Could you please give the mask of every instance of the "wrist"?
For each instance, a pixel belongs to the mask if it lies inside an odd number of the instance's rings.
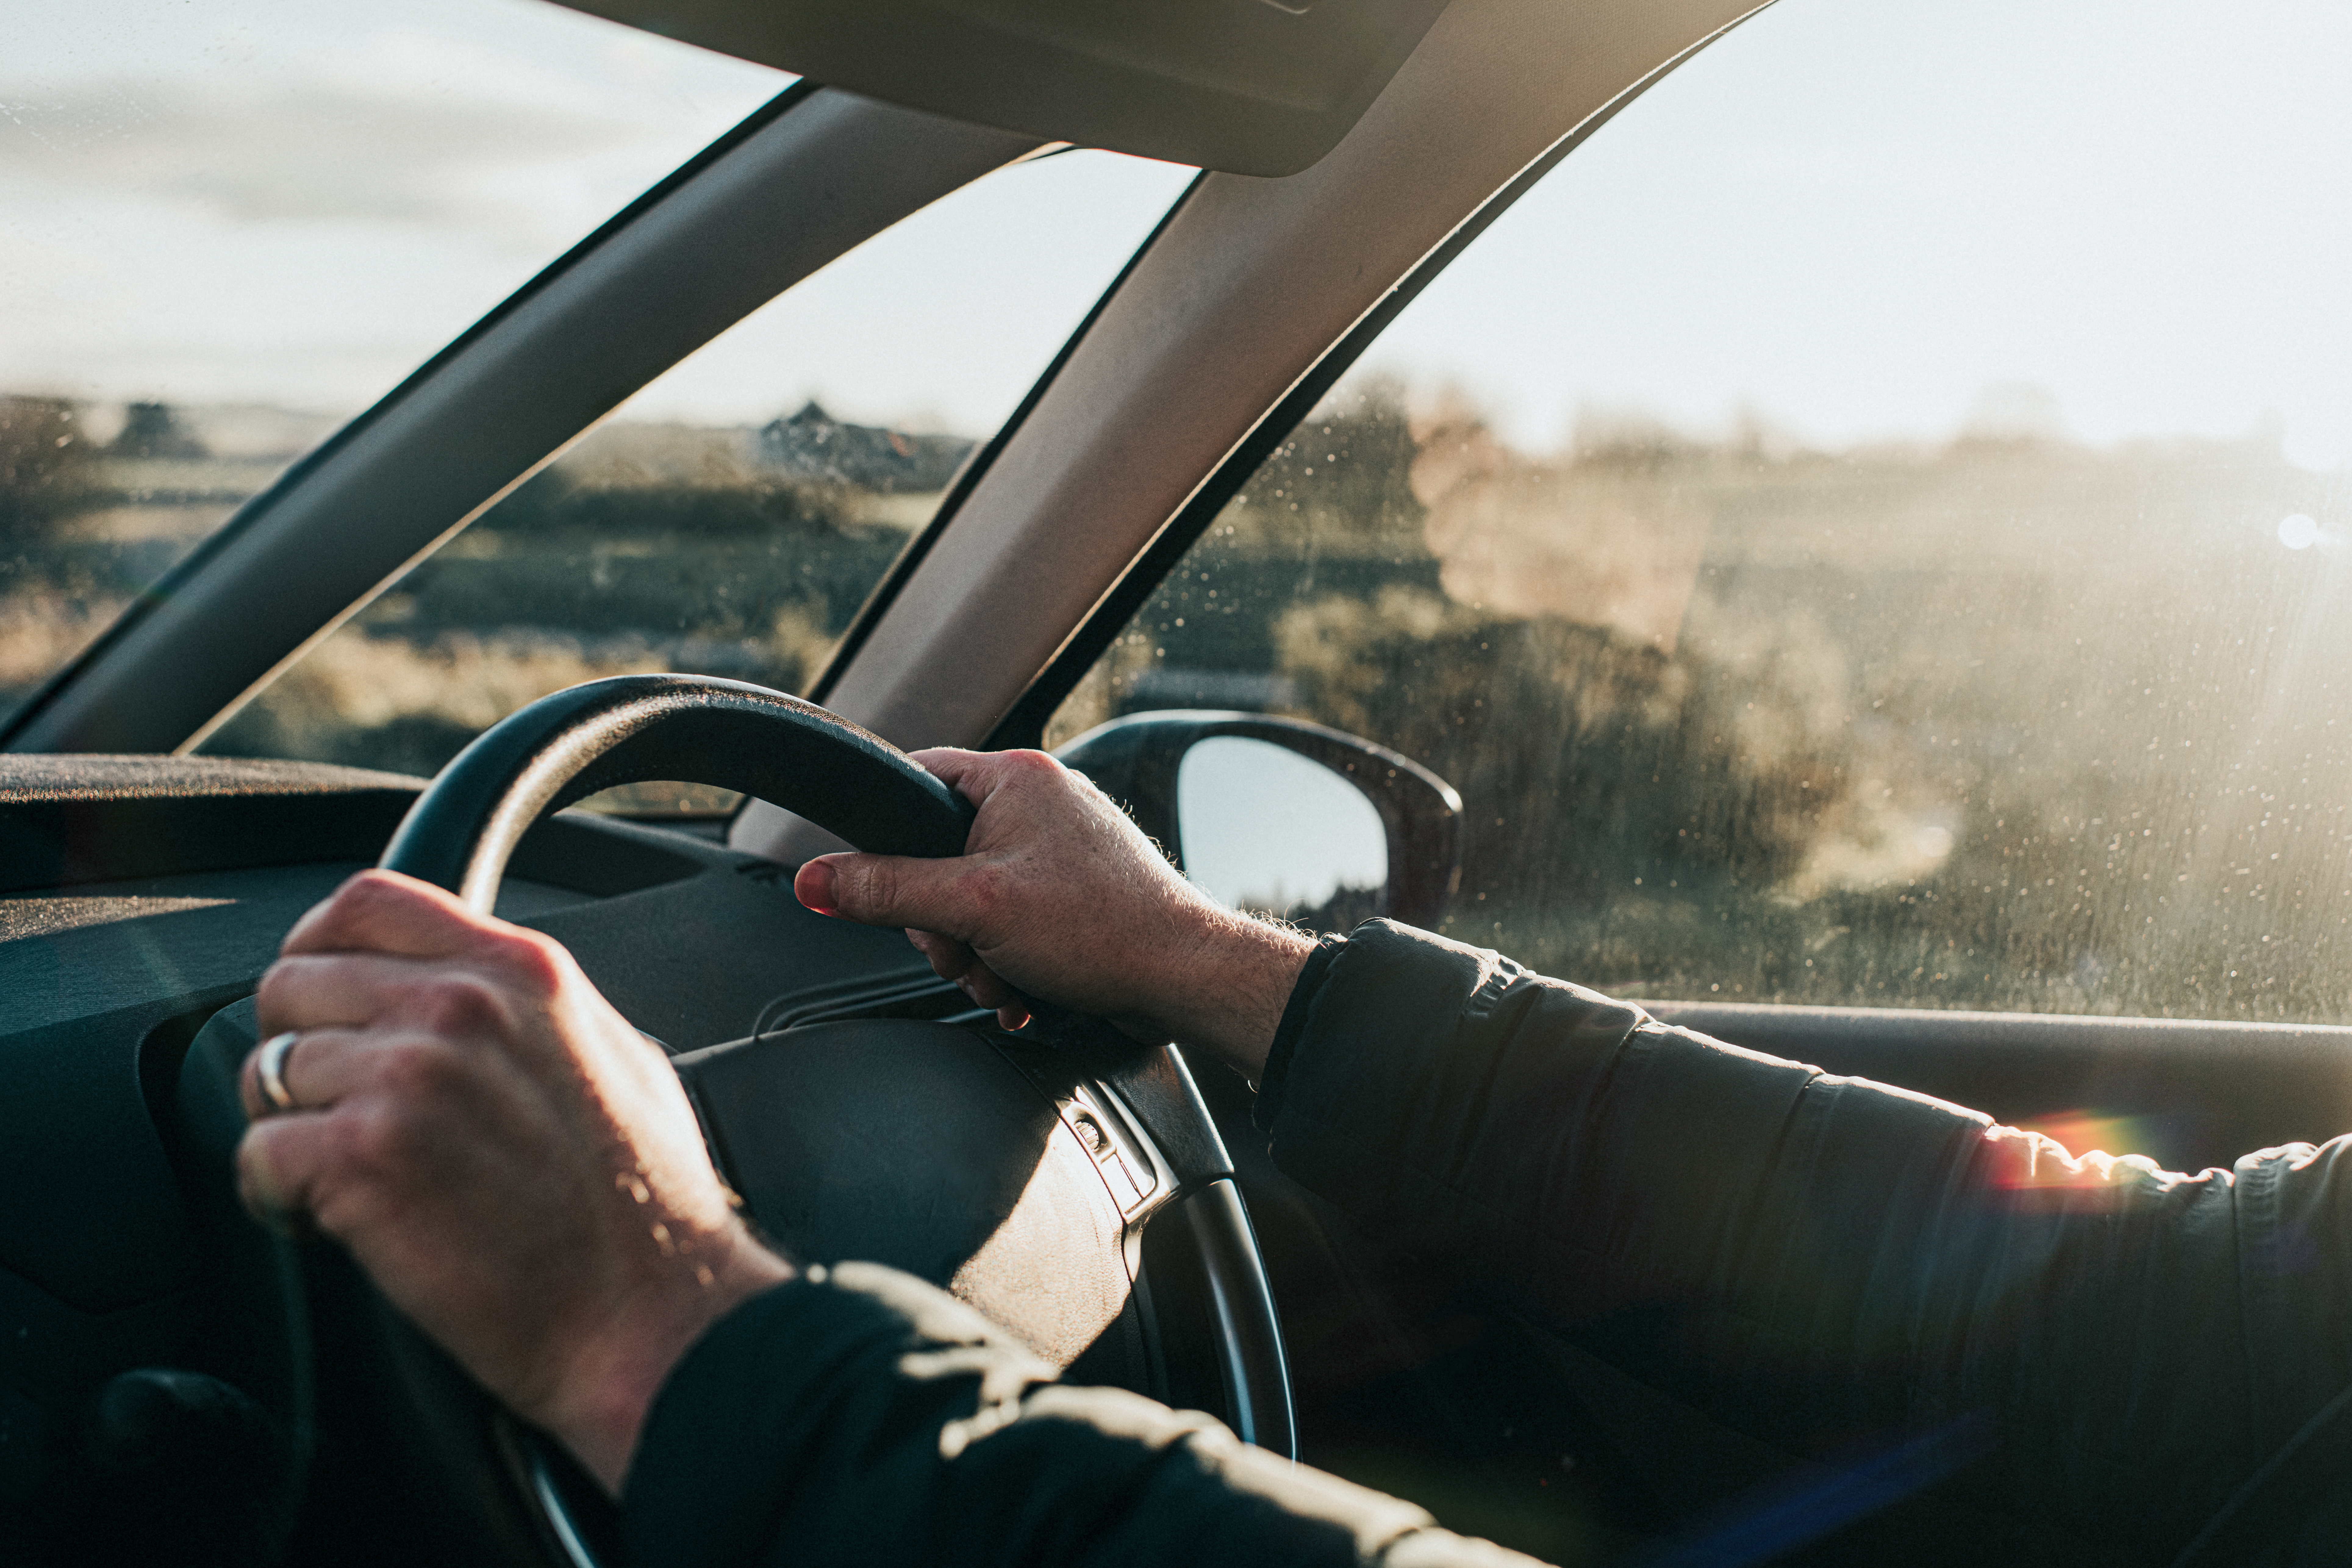
[[[1316,943],[1296,930],[1219,907],[1208,907],[1193,942],[1186,946],[1152,1021],[1163,1036],[1213,1054],[1254,1083],[1258,1081],[1292,989]]]
[[[786,1259],[759,1244],[739,1225],[717,1249],[716,1260],[669,1275],[659,1289],[628,1291],[624,1319],[611,1325],[569,1368],[562,1387],[538,1423],[565,1444],[612,1494],[618,1496],[651,1405],[676,1365],[713,1324],[750,1299],[794,1278],[798,1272]]]

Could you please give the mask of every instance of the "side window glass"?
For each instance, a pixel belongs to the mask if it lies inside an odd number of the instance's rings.
[[[867,595],[932,511],[978,439],[1002,423],[1192,175],[1190,170],[1100,152],[1072,152],[1003,169],[901,223],[778,299],[659,379],[302,658],[205,742],[213,753],[296,757],[430,774],[483,729],[537,697],[588,679],[639,671],[689,670],[799,691],[816,675]],[[638,815],[710,815],[732,808],[733,795],[707,786],[656,784],[607,793],[591,804]]]
[[[1575,980],[1643,997],[2352,1023],[2351,399],[2352,308],[2318,258],[2340,252],[2352,129],[2319,61],[2351,43],[2343,16],[2313,5],[2230,17],[2178,6],[2074,16],[2053,47],[2047,12],[1787,0],[1698,56],[1599,132],[1439,277],[1216,519],[1054,719],[1049,743],[1114,715],[1163,707],[1254,708],[1318,720],[1398,748],[1449,777],[1465,798],[1465,879],[1444,929]]]

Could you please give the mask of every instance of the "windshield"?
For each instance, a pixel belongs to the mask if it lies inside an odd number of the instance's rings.
[[[270,0],[194,0],[165,7],[133,0],[11,0],[0,62],[0,717],[79,651],[129,600],[284,468],[626,202],[780,90],[789,77],[530,0],[348,0],[324,6]]]
[[[974,182],[856,248],[681,362],[295,664],[202,742],[212,753],[288,757],[432,773],[481,731],[528,701],[585,679],[656,670],[689,671],[804,692],[875,586],[940,503],[950,479],[984,437],[1001,426],[1193,175],[1189,168],[1084,150],[1024,161]],[[706,815],[731,808],[735,797],[704,785],[662,784],[610,793],[592,805],[637,814]]]

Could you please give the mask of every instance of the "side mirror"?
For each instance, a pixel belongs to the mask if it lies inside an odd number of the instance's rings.
[[[1060,747],[1055,755],[1127,807],[1139,826],[1172,853],[1187,876],[1231,906],[1262,909],[1326,929],[1344,929],[1377,914],[1423,926],[1433,925],[1458,883],[1460,799],[1444,780],[1397,752],[1316,723],[1244,712],[1172,710],[1136,714],[1100,725]]]

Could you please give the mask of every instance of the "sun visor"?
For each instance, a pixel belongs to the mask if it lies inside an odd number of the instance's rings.
[[[904,106],[1037,136],[1244,174],[1282,175],[1303,170],[1336,144],[1394,74],[1449,0],[560,0],[573,8]]]

